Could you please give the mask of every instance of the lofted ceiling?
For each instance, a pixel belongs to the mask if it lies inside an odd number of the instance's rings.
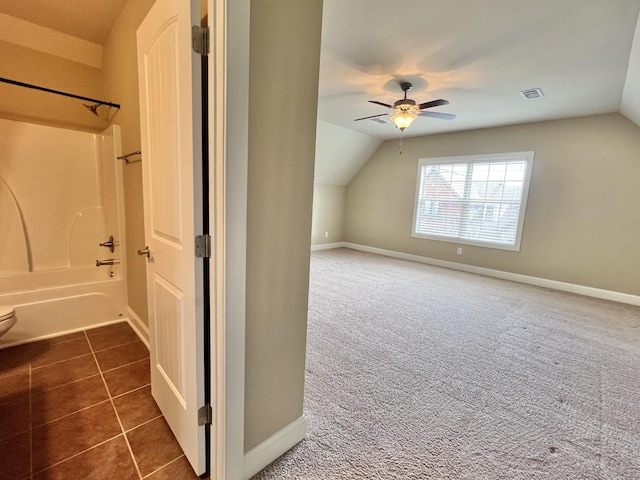
[[[387,112],[387,108],[366,102],[376,100],[390,104],[403,96],[398,82],[409,81],[414,85],[408,96],[418,103],[443,98],[451,103],[431,110],[456,114],[457,118],[451,121],[419,117],[405,132],[406,137],[619,111],[631,48],[640,8],[640,0],[484,0],[480,3],[455,0],[402,0],[324,0],[318,117],[323,121],[381,139],[398,138],[399,132],[392,123],[380,124],[368,119],[354,123],[354,119]],[[543,99],[525,101],[519,94],[522,89],[541,88],[545,95]]]
[[[485,0],[478,2],[455,0],[348,0],[324,0],[324,7],[319,88],[316,169],[316,182],[346,185],[368,159],[363,151],[339,149],[349,136],[362,144],[363,134],[378,141],[398,138],[402,135],[386,115],[387,124],[355,119],[390,112],[387,108],[367,102],[374,99],[389,104],[403,97],[399,82],[413,83],[409,96],[419,103],[442,98],[451,102],[430,111],[456,114],[454,121],[419,116],[403,134],[407,137],[615,112],[621,112],[640,126],[640,9],[640,0]],[[545,96],[535,100],[524,100],[519,91],[540,88]],[[341,131],[342,144],[332,142],[337,129]]]

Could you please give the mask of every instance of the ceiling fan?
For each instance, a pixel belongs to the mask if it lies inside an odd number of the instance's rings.
[[[370,119],[387,115],[391,115],[391,119],[402,132],[419,116],[437,118],[445,120],[451,120],[457,117],[452,114],[437,112],[425,111],[426,109],[449,104],[448,100],[440,99],[418,104],[412,99],[407,98],[407,92],[411,89],[412,84],[408,82],[404,82],[399,84],[404,94],[404,98],[397,101],[392,105],[373,100],[368,101],[388,108],[394,111],[386,113],[355,119],[354,121]]]

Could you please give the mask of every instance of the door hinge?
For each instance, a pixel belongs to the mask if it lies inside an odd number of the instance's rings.
[[[192,29],[192,47],[195,52],[201,55],[205,56],[209,54],[209,27],[201,27],[193,24]]]
[[[207,404],[198,409],[198,426],[207,425],[212,425],[212,409],[211,405]]]
[[[195,256],[198,258],[210,258],[211,254],[211,239],[210,235],[197,235],[195,238]]]

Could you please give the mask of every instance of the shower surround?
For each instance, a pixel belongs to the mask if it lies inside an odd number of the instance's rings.
[[[0,304],[15,306],[18,323],[0,341],[0,348],[37,339],[124,319],[126,315],[126,262],[124,256],[124,215],[122,181],[122,163],[115,158],[120,154],[120,129],[115,124],[99,134],[0,119]],[[111,234],[119,243],[114,252],[100,246]],[[121,264],[96,268],[96,260],[120,258]]]

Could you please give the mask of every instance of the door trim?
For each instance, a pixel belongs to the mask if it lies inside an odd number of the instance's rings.
[[[210,273],[210,291],[212,319],[211,330],[211,344],[215,357],[211,359],[211,395],[215,418],[211,444],[211,478],[230,480],[242,480],[244,459],[244,387],[245,353],[246,217],[247,207],[249,67],[250,0],[207,0],[207,22],[210,29],[211,49],[208,57],[209,71],[209,132],[210,226],[212,237],[212,267]]]

